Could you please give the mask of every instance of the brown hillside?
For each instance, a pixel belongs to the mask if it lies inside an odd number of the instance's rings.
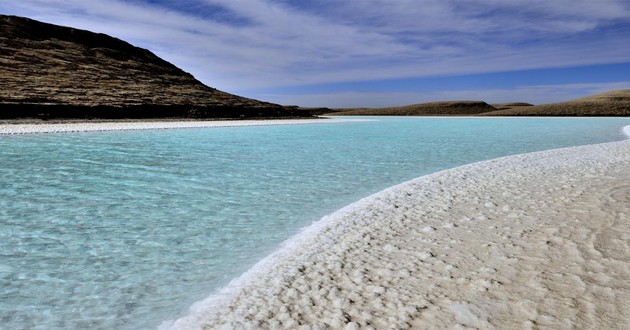
[[[630,89],[609,92],[561,103],[549,104],[525,107],[514,107],[510,109],[495,111],[481,114],[491,116],[630,116]]]
[[[365,115],[386,116],[417,116],[440,115],[473,115],[495,110],[497,109],[482,101],[447,101],[443,102],[436,102],[416,104],[398,107],[376,108],[340,109],[336,112],[329,113],[330,115],[357,116]]]
[[[121,40],[102,34],[44,23],[21,17],[0,15],[0,118],[35,117],[68,117],[81,118],[90,117],[113,118],[178,117],[276,117],[297,115],[295,109],[233,95],[206,86],[187,73],[145,49],[141,49]]]
[[[533,104],[522,102],[514,102],[510,103],[505,103],[491,104],[493,107],[499,110],[515,109],[516,108],[534,106]]]

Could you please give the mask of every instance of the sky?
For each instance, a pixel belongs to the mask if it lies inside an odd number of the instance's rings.
[[[520,101],[538,104],[564,101],[610,90],[630,88],[630,0],[287,0],[1,0],[0,14],[24,16],[38,20],[108,34],[149,50],[180,67],[211,87],[243,96],[288,105],[339,107],[380,107],[446,100],[483,100],[490,103]]]

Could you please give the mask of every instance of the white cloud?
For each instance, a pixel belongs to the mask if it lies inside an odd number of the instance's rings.
[[[205,4],[223,8],[225,12],[244,21],[237,24],[228,17],[224,19],[193,14],[142,1],[98,0],[10,0],[0,3],[0,12],[26,16],[41,20],[110,34],[151,50],[184,69],[211,86],[238,93],[259,88],[341,82],[507,71],[537,68],[562,67],[630,61],[625,41],[630,40],[630,33],[627,29],[590,35],[594,30],[612,23],[630,21],[630,5],[624,0],[513,0],[509,1],[497,0],[364,0],[360,1],[326,0],[303,2],[272,0],[202,0],[177,2],[181,6],[201,6]]]

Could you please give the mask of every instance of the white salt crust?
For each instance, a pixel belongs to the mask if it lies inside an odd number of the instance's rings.
[[[137,121],[127,122],[97,122],[93,123],[87,122],[59,123],[47,124],[43,123],[39,124],[0,124],[0,135],[47,133],[95,132],[100,131],[137,130],[171,129],[192,128],[236,127],[247,126],[291,125],[308,124],[324,124],[348,122],[371,121],[366,119],[280,119],[276,120],[231,120],[209,121],[155,121],[141,122]]]
[[[188,316],[163,323],[161,329],[273,329],[288,328],[305,329],[462,328],[630,328],[630,217],[630,140],[596,145],[567,148],[506,157],[472,164],[424,176],[374,194],[321,219],[284,243],[282,247],[214,295],[193,305]],[[630,125],[623,131],[630,136]]]

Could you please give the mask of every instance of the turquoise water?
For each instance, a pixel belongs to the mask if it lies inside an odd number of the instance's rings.
[[[193,302],[200,300],[248,269],[298,230],[341,207],[387,187],[418,176],[472,162],[525,152],[625,139],[620,128],[630,124],[630,119],[612,118],[380,118],[374,122],[280,126],[4,136],[0,137],[0,326],[7,329],[143,329],[156,327],[164,320],[182,317]]]

